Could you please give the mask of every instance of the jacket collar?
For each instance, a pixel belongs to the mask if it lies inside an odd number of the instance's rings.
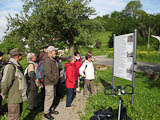
[[[85,63],[91,63],[87,60],[85,60]]]
[[[48,56],[48,58],[52,60],[54,62],[56,62],[56,60],[52,57]]]
[[[17,66],[19,67],[20,66],[18,62],[13,58],[10,58],[9,62],[11,62]]]
[[[30,64],[35,64],[35,62],[31,61],[27,62]]]

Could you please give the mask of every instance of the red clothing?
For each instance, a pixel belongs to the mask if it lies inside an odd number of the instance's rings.
[[[76,86],[76,64],[74,63],[68,62],[70,63],[65,63],[66,75],[66,83],[65,81],[66,88],[75,88]]]
[[[81,59],[79,60],[78,60],[75,62],[77,71],[76,74],[77,72],[77,77],[81,76],[80,75],[79,70],[82,64],[81,61],[83,60]]]

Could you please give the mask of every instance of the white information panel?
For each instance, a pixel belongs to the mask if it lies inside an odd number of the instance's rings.
[[[130,33],[132,34],[120,35],[122,36],[116,36],[114,40],[114,76],[118,77],[132,81],[133,69],[132,71],[133,67],[133,63],[134,49],[134,33]]]

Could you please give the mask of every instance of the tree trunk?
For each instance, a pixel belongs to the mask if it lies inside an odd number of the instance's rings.
[[[70,55],[73,55],[74,53],[74,44],[71,44],[70,47]]]
[[[151,28],[149,26],[148,38],[148,43],[147,48],[151,47],[150,46],[150,38],[151,32]]]
[[[158,39],[158,49],[160,52],[160,41]]]

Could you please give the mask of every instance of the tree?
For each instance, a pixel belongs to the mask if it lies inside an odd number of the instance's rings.
[[[133,0],[135,1],[130,1],[126,6],[124,11],[123,12],[128,16],[130,16],[134,18],[135,18],[139,17],[137,15],[139,14],[137,14],[140,9],[142,8],[142,4],[141,4],[140,0]]]
[[[0,45],[0,51],[2,51],[7,54],[8,54],[11,49],[16,48],[18,47],[21,51],[25,51],[25,49],[24,42],[23,44],[21,40],[20,42],[21,38],[18,34],[17,35],[15,31],[11,31],[13,32],[9,32],[11,33],[9,34],[8,35],[4,37],[4,39]]]
[[[150,46],[150,39],[151,35],[155,30],[155,29],[157,26],[156,20],[156,16],[154,15],[149,14],[145,13],[141,13],[141,15],[138,19],[137,25],[138,27],[138,29],[140,33],[143,37],[143,38],[145,41],[147,37],[148,38],[148,42],[144,41],[146,42],[142,44],[148,43],[147,44],[147,48],[151,47]]]
[[[74,46],[74,45],[79,43],[81,41],[85,42],[88,37],[92,34],[92,31],[100,30],[98,26],[102,26],[97,22],[95,21],[91,21],[89,18],[90,15],[94,14],[95,10],[92,8],[88,6],[90,0],[24,0],[23,12],[22,16],[17,15],[16,19],[11,17],[11,15],[8,19],[8,25],[9,31],[16,30],[20,36],[23,36],[26,41],[26,43],[30,46],[30,50],[33,51],[39,50],[41,47],[47,44],[53,44],[57,42],[61,43],[62,42],[68,45],[72,52],[73,54]],[[94,25],[92,24],[95,23]]]

